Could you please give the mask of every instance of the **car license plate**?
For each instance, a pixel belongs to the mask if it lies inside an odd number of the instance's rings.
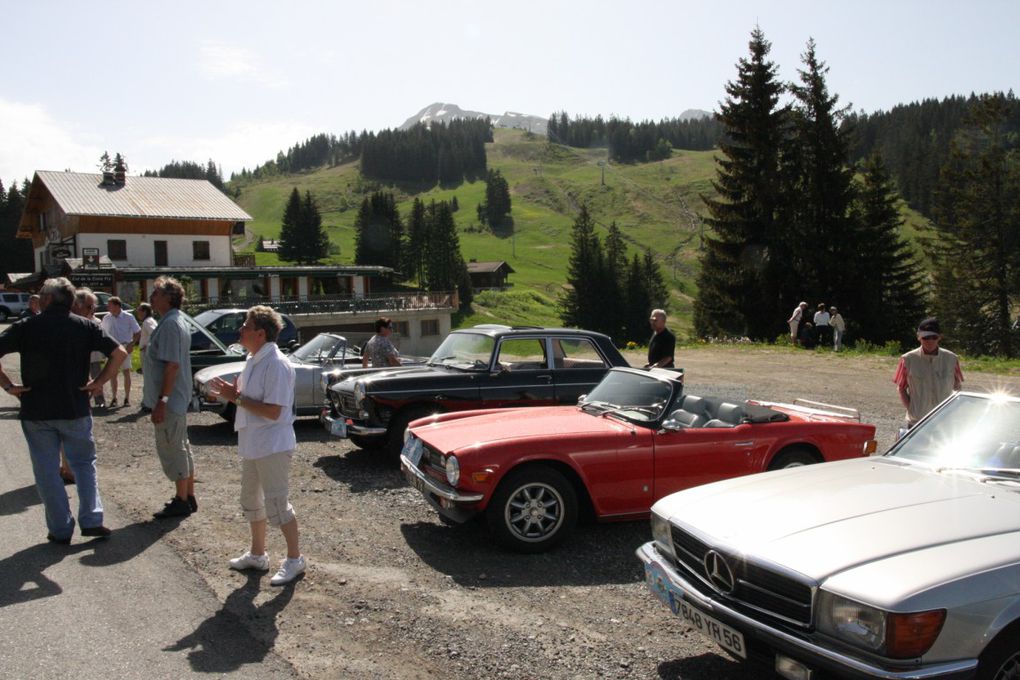
[[[328,420],[329,426],[329,432],[334,436],[343,438],[347,438],[347,428],[346,421],[341,418],[332,418]]]
[[[742,633],[713,618],[683,599],[683,593],[662,574],[660,569],[653,565],[646,565],[646,581],[649,588],[654,595],[670,607],[674,614],[681,617],[686,623],[730,652],[742,659],[746,659],[746,649]]]
[[[412,435],[405,442],[403,447],[402,454],[407,457],[414,467],[418,466],[422,458],[424,449],[422,440]]]

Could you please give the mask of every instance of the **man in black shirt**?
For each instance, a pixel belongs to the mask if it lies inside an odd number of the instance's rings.
[[[103,526],[103,512],[95,470],[96,449],[93,436],[89,397],[100,392],[104,383],[111,379],[127,356],[127,352],[100,329],[97,323],[70,313],[76,290],[66,278],[47,279],[41,290],[41,314],[19,321],[0,334],[0,356],[19,352],[22,384],[14,383],[0,367],[0,388],[21,400],[19,414],[32,462],[37,489],[44,505],[50,541],[65,544],[70,542],[75,523],[59,471],[62,446],[75,476],[79,499],[78,519],[83,536],[107,537],[111,531]],[[95,350],[109,356],[106,366],[95,379],[89,380],[90,353]]]
[[[648,362],[644,368],[661,367],[674,367],[675,337],[666,327],[666,312],[661,309],[656,309],[651,312],[649,321],[653,331],[653,335],[648,345]]]

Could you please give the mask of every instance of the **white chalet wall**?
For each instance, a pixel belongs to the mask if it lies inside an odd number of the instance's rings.
[[[231,245],[229,236],[193,235],[160,235],[104,233],[85,233],[77,235],[79,248],[98,248],[101,255],[108,255],[107,240],[122,240],[126,242],[127,260],[112,260],[118,267],[155,267],[155,241],[167,241],[167,266],[231,266]],[[208,241],[210,258],[206,260],[193,260],[193,245],[194,241]]]

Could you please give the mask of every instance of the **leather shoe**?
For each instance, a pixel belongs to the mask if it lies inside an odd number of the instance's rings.
[[[69,545],[71,542],[71,537],[63,538],[58,538],[51,533],[47,533],[47,540],[51,542],[63,545]]]
[[[104,538],[110,536],[112,532],[110,529],[101,525],[96,527],[81,527],[81,535],[84,537],[99,537]]]
[[[153,516],[158,519],[164,519],[178,517],[186,517],[190,515],[192,511],[187,501],[174,496],[164,507],[163,510],[155,512]]]

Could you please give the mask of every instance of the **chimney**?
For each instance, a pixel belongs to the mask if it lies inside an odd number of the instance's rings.
[[[124,186],[126,182],[126,173],[127,167],[125,161],[121,155],[117,152],[114,170],[114,179],[117,186]]]
[[[102,186],[111,186],[115,184],[115,179],[113,170],[107,170],[103,172]]]

